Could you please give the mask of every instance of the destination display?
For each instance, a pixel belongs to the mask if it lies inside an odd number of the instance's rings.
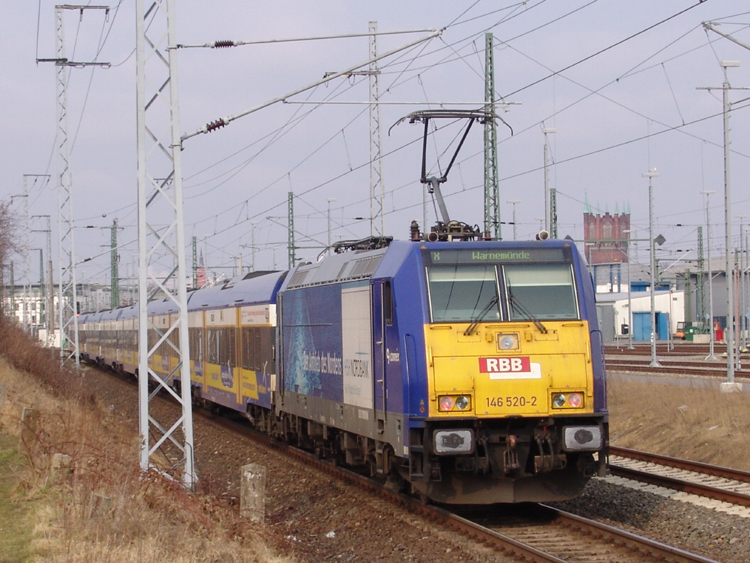
[[[424,265],[479,264],[516,263],[561,263],[570,262],[570,249],[560,248],[489,248],[485,249],[448,249],[422,250]]]

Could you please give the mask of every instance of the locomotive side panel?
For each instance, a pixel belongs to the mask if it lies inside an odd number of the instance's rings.
[[[363,341],[370,325],[369,291],[366,284],[356,283],[336,284],[310,287],[283,292],[280,325],[283,342],[282,375],[284,398],[283,411],[324,425],[370,436],[373,418],[372,399],[372,364],[368,339]]]
[[[380,444],[390,444],[397,455],[403,455],[403,415],[401,411],[393,411],[383,367],[389,364],[396,375],[401,368],[396,345],[392,350],[382,343],[382,296],[373,297],[373,286],[368,279],[354,282],[336,283],[283,291],[281,297],[279,328],[282,336],[280,376],[283,389],[282,413],[306,419],[322,426],[309,426],[306,430],[313,438],[327,427],[369,439]],[[394,385],[394,404],[401,406],[403,394],[398,385]],[[342,448],[349,450],[352,445],[347,442]]]

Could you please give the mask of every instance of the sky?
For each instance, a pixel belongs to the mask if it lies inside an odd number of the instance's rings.
[[[422,125],[398,121],[415,110],[480,108],[485,88],[485,33],[492,33],[497,111],[498,169],[503,239],[513,240],[513,211],[518,239],[531,239],[544,225],[544,148],[547,141],[549,186],[557,191],[558,234],[583,239],[582,212],[630,212],[633,239],[648,239],[648,179],[642,175],[652,169],[654,232],[667,239],[657,255],[669,263],[697,258],[697,227],[706,224],[706,191],[710,191],[711,255],[724,255],[724,169],[722,83],[728,81],[732,244],[738,247],[741,222],[750,226],[750,10],[746,2],[730,0],[555,0],[308,1],[177,0],[175,33],[181,45],[202,45],[219,40],[246,42],[366,34],[369,22],[378,22],[377,52],[383,54],[441,29],[439,36],[379,61],[384,234],[407,240],[412,219],[432,226],[437,214],[432,200],[424,210],[421,174]],[[287,268],[287,195],[293,191],[296,258],[313,262],[327,243],[371,235],[369,78],[362,74],[339,78],[242,117],[216,131],[186,138],[182,152],[185,236],[195,240],[211,277],[235,274],[239,255],[246,270]],[[65,55],[70,61],[107,63],[69,69],[67,100],[77,281],[109,284],[111,225],[117,220],[121,278],[136,278],[137,234],[135,0],[111,1],[108,9],[63,10]],[[4,122],[0,196],[22,215],[27,187],[29,215],[51,215],[54,259],[57,263],[57,126],[56,67],[36,59],[57,57],[55,3],[37,0],[8,4],[0,24],[3,67],[0,100]],[[236,115],[319,81],[324,75],[366,63],[371,49],[367,36],[245,45],[226,49],[184,48],[176,50],[180,130],[188,134],[219,118]],[[482,227],[484,162],[482,125],[473,126],[442,188],[451,218]],[[427,175],[444,174],[463,124],[444,120],[428,140]],[[45,219],[32,218],[27,231],[31,248],[46,248]],[[703,27],[710,20],[745,47]],[[38,254],[32,251],[31,280],[38,280]],[[648,262],[645,241],[633,259]],[[725,73],[720,61],[740,61]]]

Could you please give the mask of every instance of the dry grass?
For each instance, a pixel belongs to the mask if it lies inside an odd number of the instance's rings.
[[[34,555],[28,560],[58,563],[111,562],[232,562],[285,563],[294,559],[275,554],[269,546],[275,539],[263,526],[240,519],[235,508],[225,506],[207,491],[197,494],[188,493],[175,483],[154,475],[145,476],[139,471],[137,437],[112,418],[79,384],[81,377],[58,370],[57,357],[35,347],[33,354],[23,350],[31,345],[23,334],[0,321],[0,348],[8,360],[0,359],[0,433],[18,438],[21,433],[21,414],[24,407],[33,407],[39,414],[30,447],[24,450],[21,460],[22,470],[15,473],[16,486],[10,494],[12,503],[27,508],[24,526],[34,531],[29,551]],[[70,455],[72,472],[68,478],[57,482],[50,481],[50,467],[55,453]],[[13,369],[10,362],[33,370],[37,361],[44,371],[39,375]],[[22,561],[11,554],[0,552],[0,561]]]
[[[633,382],[615,378],[609,378],[609,397],[611,442],[615,445],[648,451],[746,470],[750,469],[750,395],[743,393],[723,394],[716,388],[690,385],[689,381],[683,381],[684,385]]]

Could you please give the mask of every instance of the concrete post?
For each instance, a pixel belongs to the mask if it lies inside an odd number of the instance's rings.
[[[52,456],[48,485],[52,486],[66,482],[70,479],[72,472],[72,458],[68,454],[56,453]]]
[[[266,467],[258,464],[249,464],[241,467],[241,488],[240,511],[241,516],[248,518],[254,522],[263,522],[265,517],[266,481]]]

